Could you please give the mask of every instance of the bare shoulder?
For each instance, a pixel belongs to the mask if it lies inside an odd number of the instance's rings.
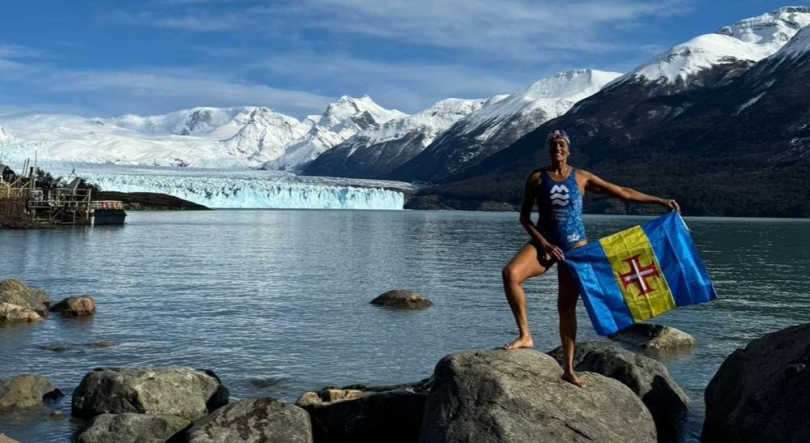
[[[539,183],[539,182],[541,178],[542,168],[540,168],[531,172],[527,178],[527,184],[530,184]]]

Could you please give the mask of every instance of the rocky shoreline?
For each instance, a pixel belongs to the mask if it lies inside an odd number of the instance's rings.
[[[228,388],[213,370],[176,366],[89,369],[71,396],[71,421],[84,423],[72,438],[76,443],[126,442],[160,443],[257,442],[392,442],[396,443],[529,442],[677,442],[690,401],[661,362],[608,341],[578,343],[574,364],[588,386],[580,389],[562,380],[561,349],[544,353],[533,350],[474,349],[450,354],[438,361],[430,378],[402,385],[325,387],[316,391],[302,393],[294,405],[268,396],[230,401]],[[810,421],[806,420],[810,404],[810,323],[762,336],[730,355],[711,380],[705,394],[706,417],[701,438],[704,443],[810,441]],[[39,375],[23,374],[0,381],[0,416],[38,408],[46,410],[63,393],[46,378]],[[94,314],[90,296],[68,298],[52,307],[45,292],[13,279],[0,282],[0,304],[16,306],[41,317],[52,311],[70,316]],[[653,325],[633,332],[628,340],[639,350],[695,346],[674,330]],[[413,299],[414,294],[397,291],[399,298]],[[14,441],[0,435],[0,442]],[[641,344],[639,337],[651,339]]]

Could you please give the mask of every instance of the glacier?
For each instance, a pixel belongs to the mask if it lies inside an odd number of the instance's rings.
[[[75,173],[87,181],[99,185],[103,191],[132,192],[147,192],[167,194],[215,209],[233,208],[240,209],[351,209],[374,210],[402,210],[405,203],[405,194],[413,191],[414,187],[410,183],[376,180],[342,179],[323,177],[302,177],[282,171],[231,170],[147,167],[130,167],[115,165],[97,165],[47,164],[41,166],[57,175]]]

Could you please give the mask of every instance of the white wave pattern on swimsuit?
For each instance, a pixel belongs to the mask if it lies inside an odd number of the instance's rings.
[[[566,207],[570,202],[569,189],[564,185],[554,185],[550,191],[550,195],[551,203],[553,206]]]

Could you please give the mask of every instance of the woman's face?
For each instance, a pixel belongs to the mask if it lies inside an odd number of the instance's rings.
[[[565,161],[568,157],[569,153],[569,149],[568,144],[566,140],[562,138],[553,138],[548,141],[549,156],[552,160],[560,162]]]

